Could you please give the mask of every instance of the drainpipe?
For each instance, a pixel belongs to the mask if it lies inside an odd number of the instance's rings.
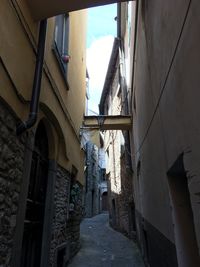
[[[45,43],[46,35],[47,23],[47,19],[43,19],[45,20],[41,20],[40,24],[39,35],[38,45],[37,50],[36,63],[34,77],[32,92],[32,94],[30,106],[30,110],[29,115],[27,120],[17,125],[16,134],[19,135],[23,133],[25,131],[30,128],[36,123],[37,119],[38,107],[40,94],[43,65],[44,57]]]

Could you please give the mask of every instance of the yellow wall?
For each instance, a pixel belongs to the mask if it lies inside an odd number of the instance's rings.
[[[55,18],[48,19],[48,23],[45,56],[45,61],[42,81],[40,101],[40,106],[38,120],[44,116],[54,130],[54,134],[55,150],[51,149],[49,157],[54,159],[62,166],[70,171],[73,164],[79,170],[78,175],[79,182],[83,181],[83,153],[80,149],[79,138],[79,131],[82,121],[84,110],[85,93],[86,85],[85,81],[86,75],[86,20],[87,16],[86,11],[70,12],[70,20],[69,53],[71,57],[68,67],[67,78],[69,89],[64,81],[56,58],[53,52],[52,48],[54,33],[54,28]],[[6,101],[21,120],[25,120],[28,115],[31,94],[35,63],[35,56],[38,34],[39,24],[32,19],[29,8],[24,0],[10,0],[12,1],[2,0],[0,3],[0,34],[1,38],[0,47],[0,96]]]

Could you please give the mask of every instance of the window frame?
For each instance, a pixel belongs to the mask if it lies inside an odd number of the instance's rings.
[[[65,82],[68,89],[69,89],[69,85],[67,79],[67,74],[68,70],[67,61],[66,64],[62,58],[63,55],[68,55],[69,45],[69,14],[63,14],[55,17],[55,26],[53,43],[52,47],[53,53],[55,56],[63,78]]]

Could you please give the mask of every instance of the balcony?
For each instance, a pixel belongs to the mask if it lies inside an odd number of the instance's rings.
[[[31,11],[32,16],[35,20],[39,20],[55,16],[59,14],[67,13],[73,11],[75,11],[91,7],[99,6],[109,4],[120,2],[124,2],[126,0],[50,0],[52,1],[46,0],[26,0]]]

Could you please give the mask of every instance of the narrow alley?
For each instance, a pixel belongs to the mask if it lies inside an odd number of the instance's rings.
[[[191,267],[200,267],[200,103],[200,0],[163,1],[159,0],[77,0],[73,1],[55,0],[0,0],[0,204],[0,267]]]
[[[69,266],[72,267],[135,267],[144,267],[144,266],[139,250],[134,242],[125,237],[121,233],[117,232],[111,228],[108,224],[108,213],[102,213],[92,218],[88,218],[83,221],[81,225],[81,248],[77,255],[73,259]]]

